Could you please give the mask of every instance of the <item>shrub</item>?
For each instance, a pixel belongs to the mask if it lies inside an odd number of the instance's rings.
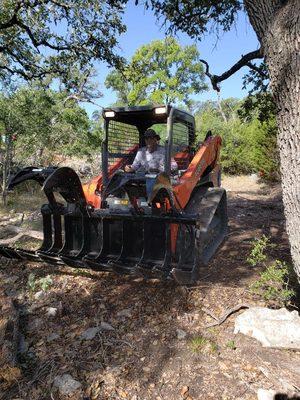
[[[28,277],[27,285],[29,289],[30,292],[34,292],[36,289],[36,281],[35,274],[31,273],[30,273]]]
[[[267,257],[264,251],[268,248],[266,247],[270,247],[273,245],[270,245],[269,238],[264,235],[260,238],[257,238],[252,241],[252,249],[246,261],[252,266],[254,267],[261,263],[265,261]]]
[[[267,113],[263,120],[260,116],[263,105],[257,104],[251,112],[247,112],[243,111],[246,100],[224,99],[219,106],[217,102],[206,102],[201,104],[199,109],[195,116],[197,129],[197,137],[199,141],[203,140],[207,131],[211,130],[214,135],[220,135],[223,139],[221,150],[221,162],[224,172],[230,174],[242,174],[259,173],[265,180],[279,180],[279,155],[276,141],[277,129],[275,117],[273,110]],[[223,112],[223,117],[220,111],[220,105]]]
[[[39,280],[39,284],[41,288],[43,291],[47,291],[51,286],[53,283],[53,281],[51,277],[50,276],[50,275],[45,276],[47,277],[41,278]]]
[[[278,260],[274,260],[276,261],[270,265],[260,274],[260,278],[250,286],[250,290],[254,293],[262,296],[265,300],[270,301],[274,301],[280,305],[280,306],[290,304],[291,300],[295,295],[295,290],[288,288],[289,281],[289,277],[291,272],[291,268],[284,262]]]
[[[45,277],[38,279],[36,279],[36,277],[34,273],[30,273],[28,277],[27,285],[30,292],[32,293],[40,289],[44,291],[46,291],[50,288],[53,283],[53,281],[49,274]]]

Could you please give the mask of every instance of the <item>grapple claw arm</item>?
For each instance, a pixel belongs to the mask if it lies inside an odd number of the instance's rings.
[[[8,185],[8,190],[12,190],[14,187],[27,180],[34,180],[36,181],[42,186],[45,181],[57,168],[58,167],[53,167],[41,168],[30,166],[31,167],[26,167],[19,171],[14,175],[10,178]]]

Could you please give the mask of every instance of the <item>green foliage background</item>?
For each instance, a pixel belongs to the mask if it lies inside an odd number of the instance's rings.
[[[197,132],[197,136],[199,141],[203,140],[207,131],[211,130],[213,134],[219,134],[222,138],[221,161],[222,167],[224,172],[230,174],[242,174],[259,173],[264,179],[271,180],[279,180],[279,156],[276,141],[277,129],[274,112],[270,111],[266,117],[262,119],[260,114],[262,107],[266,107],[266,102],[269,102],[269,95],[265,93],[265,101],[257,102],[249,109],[249,97],[243,100],[231,99],[220,100],[220,103],[208,101],[199,105],[195,113]]]
[[[29,87],[23,87],[10,95],[0,94],[0,122],[1,136],[0,149],[3,153],[8,137],[13,137],[15,163],[22,165],[30,164],[37,165],[48,165],[55,162],[56,157],[88,156],[99,151],[102,138],[102,132],[101,125],[97,122],[90,120],[85,110],[73,101],[65,101],[67,93],[54,91],[54,90]]]

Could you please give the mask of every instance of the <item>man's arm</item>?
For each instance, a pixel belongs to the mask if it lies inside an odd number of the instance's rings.
[[[142,152],[143,151],[139,150],[138,151],[132,164],[133,165],[129,165],[125,166],[125,171],[128,172],[134,172],[140,168],[141,166]]]

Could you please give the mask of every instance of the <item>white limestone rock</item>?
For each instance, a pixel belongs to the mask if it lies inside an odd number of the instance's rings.
[[[277,310],[270,309],[262,307],[252,307],[247,310],[236,318],[234,333],[237,334],[239,332],[252,337],[260,341],[264,347],[284,348],[295,349],[300,349],[300,318],[297,311],[290,312],[284,308]]]

